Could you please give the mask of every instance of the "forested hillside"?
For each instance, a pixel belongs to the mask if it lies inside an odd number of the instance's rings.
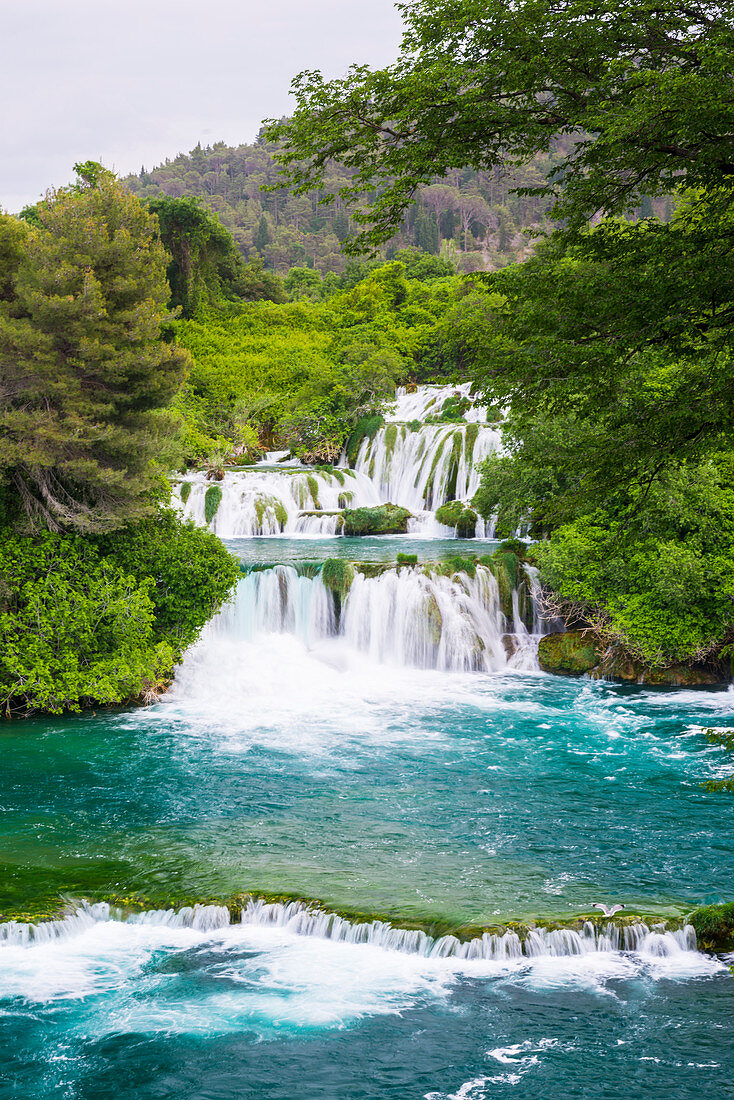
[[[277,183],[276,145],[261,138],[255,144],[232,147],[220,142],[206,148],[199,146],[149,171],[145,169],[123,181],[139,197],[146,200],[165,195],[176,198],[199,196],[217,213],[247,260],[261,256],[266,267],[284,274],[293,266],[313,266],[321,271],[343,273],[346,264],[341,245],[354,228],[349,209],[339,198],[321,205],[321,195],[338,191],[349,182],[347,172],[335,165],[327,172],[324,188],[306,197],[296,196],[284,189],[262,190]],[[468,168],[451,170],[445,177],[420,190],[417,203],[410,208],[382,256],[389,260],[399,248],[412,247],[453,260],[461,271],[492,270],[529,256],[533,240],[523,231],[553,225],[546,220],[550,202],[547,197],[518,194],[515,189],[537,188],[565,154],[568,141],[557,143],[549,155],[541,155],[512,174],[498,167],[486,172]],[[665,217],[665,202],[656,211]]]

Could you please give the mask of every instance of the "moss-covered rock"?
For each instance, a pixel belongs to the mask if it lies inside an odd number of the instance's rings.
[[[322,582],[326,588],[338,595],[342,599],[346,596],[354,579],[355,573],[353,565],[349,562],[339,558],[330,558],[323,562],[320,575]]]
[[[389,562],[372,561],[374,562],[356,562],[352,563],[354,570],[366,578],[373,578],[381,575],[386,572],[390,571],[392,567]]]
[[[466,426],[464,437],[464,456],[467,463],[472,462],[474,449],[479,431],[479,424],[475,422],[471,422]]]
[[[191,493],[192,487],[192,482],[182,482],[180,488],[180,498],[182,503],[185,504],[188,500]]]
[[[398,433],[398,425],[395,423],[391,423],[386,426],[384,436],[384,440],[386,452],[390,455],[393,453]]]
[[[542,671],[563,675],[582,675],[588,673],[600,663],[600,654],[591,635],[582,631],[570,631],[563,633],[552,634],[541,638],[538,648],[538,660]]]
[[[699,947],[711,951],[734,951],[734,902],[700,907],[693,912],[688,919],[695,930]]]
[[[440,645],[443,622],[441,612],[434,594],[430,594],[427,598],[424,608],[423,623],[428,637],[432,645],[436,646]]]
[[[501,548],[493,554],[481,557],[478,561],[493,573],[498,585],[500,608],[508,623],[512,623],[514,617],[513,608],[513,592],[521,579],[524,584],[526,579],[520,571],[520,564],[516,555],[511,552],[505,552]]]
[[[281,531],[285,528],[288,518],[287,510],[281,500],[269,494],[261,494],[255,498],[254,507],[258,525],[262,528],[264,519],[269,511],[278,525]]]
[[[412,566],[417,564],[418,560],[418,555],[414,554],[398,553],[396,559],[398,566]]]
[[[207,490],[205,494],[204,506],[205,518],[206,523],[210,524],[216,514],[222,499],[222,488],[218,485],[211,485]]]
[[[471,538],[475,536],[477,519],[477,513],[463,502],[454,500],[447,502],[439,507],[435,513],[437,522],[456,529],[457,535],[462,538]]]
[[[412,515],[408,510],[389,503],[371,508],[366,507],[344,511],[344,535],[361,536],[391,534],[407,534],[407,524]]]
[[[661,667],[652,667],[634,658],[620,645],[604,645],[600,639],[587,630],[570,630],[563,633],[553,634],[542,638],[539,644],[538,657],[540,667],[545,671],[563,675],[581,675],[586,674],[595,679],[606,679],[644,685],[677,687],[714,685],[725,681],[723,674],[711,669],[677,664]]]
[[[426,563],[424,567],[426,574],[437,573],[444,576],[451,577],[461,573],[466,573],[472,580],[476,574],[477,561],[475,558],[463,557],[459,555],[455,555],[437,563]]]

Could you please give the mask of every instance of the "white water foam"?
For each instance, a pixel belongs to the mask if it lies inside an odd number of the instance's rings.
[[[724,970],[721,962],[695,952],[690,931],[666,932],[635,925],[626,932],[583,929],[580,933],[537,932],[530,951],[511,932],[461,944],[452,937],[433,938],[378,922],[358,925],[298,903],[284,905],[252,901],[237,924],[231,925],[225,907],[209,906],[141,913],[120,921],[104,905],[82,906],[65,920],[30,928],[13,925],[0,926],[0,1000],[29,1012],[77,1001],[83,1008],[74,1025],[85,1038],[121,1033],[210,1034],[250,1031],[264,1039],[289,1030],[350,1026],[365,1016],[396,1014],[449,996],[458,977],[526,984],[535,989],[581,988],[605,995],[607,981],[706,977]]]

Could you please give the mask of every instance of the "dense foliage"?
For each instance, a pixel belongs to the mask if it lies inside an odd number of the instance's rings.
[[[246,265],[230,234],[215,215],[195,198],[178,198],[162,197],[148,201],[148,207],[158,219],[160,237],[171,259],[166,270],[171,292],[171,306],[180,308],[184,316],[191,317],[203,306],[220,304],[224,300],[243,300],[268,299],[274,301],[285,301],[285,295],[281,281],[271,274],[263,271],[261,259]]]
[[[538,189],[562,223],[527,262],[498,271],[455,304],[435,331],[439,359],[474,378],[489,400],[505,411],[506,454],[488,460],[475,506],[486,518],[499,511],[498,533],[511,534],[519,525],[545,540],[536,550],[544,581],[572,617],[582,615],[604,636],[653,664],[726,655],[734,638],[732,558],[732,345],[734,309],[731,250],[734,161],[734,97],[730,75],[734,30],[732,5],[563,0],[553,5],[526,0],[509,7],[500,0],[414,0],[400,5],[407,29],[398,63],[377,73],[355,66],[345,78],[326,82],[319,73],[305,72],[293,83],[298,105],[293,118],[271,125],[267,136],[281,141],[282,179],[298,193],[324,192],[336,161],[350,181],[338,193],[342,202],[361,202],[358,243],[371,247],[390,238],[416,196],[440,171],[526,167],[542,154],[560,150],[563,160]],[[676,200],[663,212],[665,195]]]
[[[375,415],[394,394],[395,384],[431,368],[436,354],[436,326],[465,291],[459,279],[446,277],[440,265],[438,277],[428,277],[425,267],[416,278],[406,278],[415,257],[409,254],[406,261],[366,267],[351,289],[336,290],[315,301],[302,294],[292,304],[276,305],[266,302],[206,313],[179,326],[178,339],[191,352],[194,362],[187,386],[177,403],[186,423],[186,450],[190,461],[200,461],[205,456],[253,458],[260,448],[284,448],[317,462],[334,462],[357,421]]]
[[[298,105],[293,117],[270,124],[266,136],[283,144],[276,157],[285,168],[281,179],[298,193],[329,191],[335,161],[348,181],[336,191],[340,200],[363,204],[356,214],[366,244],[379,244],[392,236],[422,186],[456,169],[523,169],[561,142],[562,154],[553,171],[532,190],[555,203],[552,213],[577,227],[599,212],[639,210],[645,199],[677,189],[683,173],[689,186],[715,187],[734,165],[734,97],[731,80],[732,7],[700,0],[690,3],[625,0],[601,4],[585,0],[522,0],[509,6],[502,0],[408,0],[398,5],[407,28],[397,63],[376,72],[354,65],[346,77],[326,82],[319,72],[306,71],[295,78],[292,88]]]
[[[208,532],[184,525],[158,501],[169,492],[165,475],[179,458],[181,417],[170,409],[191,359],[171,338],[166,261],[156,217],[98,164],[78,165],[79,182],[27,211],[24,219],[0,218],[0,713],[74,710],[84,705],[119,703],[155,691],[233,587],[238,568],[219,541]]]
[[[212,534],[184,525],[168,510],[152,520],[100,539],[47,532],[28,537],[5,531],[0,542],[0,713],[9,718],[14,712],[78,710],[81,705],[120,703],[153,692],[172,675],[173,666],[213,612],[227,596],[238,575],[237,565]]]

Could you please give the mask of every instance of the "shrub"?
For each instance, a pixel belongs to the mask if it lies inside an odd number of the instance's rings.
[[[412,514],[407,510],[390,503],[371,508],[366,507],[344,512],[344,535],[359,536],[389,534],[402,534],[407,533],[407,523]]]
[[[7,716],[15,712],[43,711],[55,714],[93,704],[111,704],[129,701],[170,678],[175,663],[229,593],[239,574],[237,563],[211,533],[181,522],[170,508],[154,518],[96,540],[47,532],[36,536],[20,536],[4,530],[0,539],[0,711]]]
[[[346,447],[347,458],[351,466],[355,463],[361,443],[366,438],[372,439],[380,428],[384,426],[384,418],[378,414],[365,417],[358,421],[347,442]]]
[[[476,531],[477,513],[462,502],[454,500],[441,505],[436,511],[436,518],[439,523],[455,528],[459,537],[466,538],[474,538]]]
[[[328,589],[337,594],[342,600],[349,590],[355,574],[353,566],[343,559],[331,558],[324,561],[320,573],[322,582]]]

